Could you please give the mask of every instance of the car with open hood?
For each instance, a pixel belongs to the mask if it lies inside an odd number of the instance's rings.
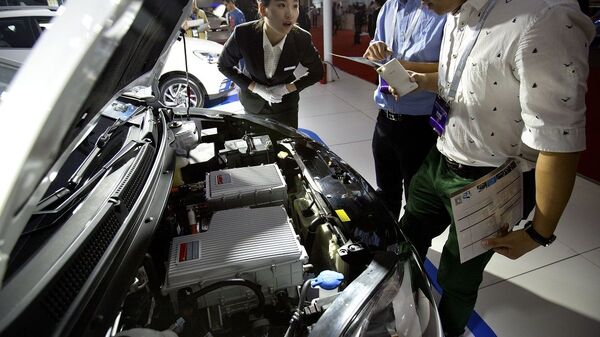
[[[1,97],[0,152],[5,159],[0,180],[0,335],[6,336],[442,336],[439,318],[429,284],[412,246],[403,236],[395,220],[366,181],[328,148],[290,128],[266,119],[199,108],[173,108],[164,106],[156,94],[166,57],[191,6],[187,0],[127,0],[115,1],[73,0],[66,3],[62,15],[40,39]]]

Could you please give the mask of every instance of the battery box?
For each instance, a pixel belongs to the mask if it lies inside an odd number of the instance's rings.
[[[220,170],[207,173],[206,178],[206,196],[207,200],[213,209],[221,210],[238,207],[277,204],[282,204],[286,202],[287,198],[287,186],[277,164],[269,164],[265,165]]]

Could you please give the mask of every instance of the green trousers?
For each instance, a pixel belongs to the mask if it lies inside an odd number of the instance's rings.
[[[443,293],[439,307],[439,311],[444,331],[449,335],[460,335],[463,331],[475,305],[479,286],[482,280],[484,268],[492,257],[494,251],[489,251],[462,264],[460,262],[456,230],[452,213],[450,201],[450,195],[474,180],[459,176],[449,169],[445,160],[435,147],[430,152],[422,165],[412,179],[409,191],[408,202],[403,216],[400,221],[402,230],[416,248],[420,257],[424,259],[432,239],[441,234],[450,225],[449,236],[444,246],[438,272],[438,281],[443,289]],[[524,184],[525,202],[532,205],[523,205],[526,213],[533,208],[532,196],[528,195],[535,191],[533,173],[530,177],[524,177]]]

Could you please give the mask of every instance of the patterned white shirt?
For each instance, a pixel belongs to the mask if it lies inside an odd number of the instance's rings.
[[[277,67],[287,35],[278,43],[275,45],[271,45],[271,44],[266,33],[266,22],[263,26],[263,40],[264,60],[265,74],[268,79],[271,79],[273,76]]]
[[[483,26],[478,39],[467,60],[444,134],[438,139],[437,146],[441,153],[462,164],[473,166],[499,166],[509,158],[516,158],[524,171],[533,168],[539,151],[558,152],[577,152],[585,149],[585,95],[587,87],[589,45],[594,35],[594,29],[590,19],[581,13],[576,0],[496,0],[496,4]],[[458,63],[461,57],[461,52],[479,22],[479,16],[487,0],[467,0],[456,15],[448,14],[440,56],[440,94],[446,99]],[[441,84],[444,73],[446,80]]]

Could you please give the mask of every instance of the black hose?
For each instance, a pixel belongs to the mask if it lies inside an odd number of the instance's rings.
[[[318,226],[323,224],[326,223],[327,218],[322,215],[320,215],[313,219],[307,229],[307,232],[304,244],[307,250],[308,250],[309,255],[309,257],[312,252],[313,245],[314,239],[315,241],[316,230]]]
[[[312,210],[312,206],[316,205],[315,204],[315,200],[314,197],[312,201],[305,209],[301,210],[302,215],[305,217],[309,217],[315,214],[314,213]]]
[[[302,310],[304,305],[305,298],[312,279],[307,279],[302,285],[299,297],[298,305],[292,316],[290,320],[290,324],[284,336],[285,337],[290,337],[295,336],[295,332],[299,323],[300,323]]]
[[[313,279],[307,279],[303,284],[301,288],[299,300],[297,308],[298,311],[301,311],[303,308],[304,303],[308,289],[312,280]]]
[[[258,308],[260,315],[262,316],[264,312],[265,301],[265,297],[261,290],[259,285],[253,282],[243,279],[229,279],[225,280],[219,281],[202,288],[196,292],[191,295],[196,300],[200,297],[204,296],[208,293],[221,288],[231,286],[242,286],[246,287],[250,289],[255,293],[258,298],[259,303]]]
[[[316,231],[317,226],[324,224],[328,218],[327,216],[320,215],[311,221],[310,225],[308,227],[308,232],[313,234],[317,232]]]
[[[341,244],[338,245],[341,246],[343,245],[348,241],[346,237],[343,232],[345,230],[338,223],[336,218],[330,215],[320,215],[312,220],[308,227],[305,242],[305,246],[308,250],[309,254],[312,253],[312,246],[316,235],[317,227],[326,223],[328,223],[332,226],[334,234],[336,234],[338,240]]]

